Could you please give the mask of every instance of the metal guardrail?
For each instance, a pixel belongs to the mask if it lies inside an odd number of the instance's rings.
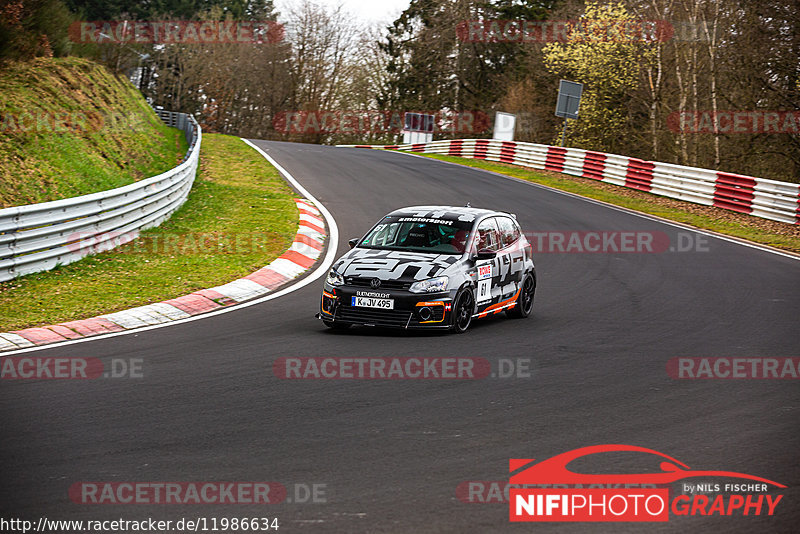
[[[571,148],[564,148],[531,143],[465,139],[461,140],[444,140],[418,144],[390,145],[339,145],[354,148],[375,148],[448,155],[506,163],[539,169],[544,169],[596,180],[690,202],[723,208],[764,218],[792,224],[800,224],[800,184],[790,183],[672,164],[646,161],[630,157]]]
[[[47,270],[76,261],[90,254],[111,249],[136,238],[141,230],[157,226],[165,220],[185,202],[196,175],[202,138],[201,129],[193,117],[186,114],[156,110],[157,114],[165,124],[183,129],[190,147],[181,164],[161,174],[123,187],[101,192],[57,201],[0,209],[0,282],[28,274]]]

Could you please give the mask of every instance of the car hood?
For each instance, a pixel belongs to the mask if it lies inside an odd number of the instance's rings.
[[[368,278],[377,278],[383,280],[422,280],[445,274],[448,269],[460,261],[460,255],[439,254],[355,248],[334,263],[334,268],[341,274],[348,277],[353,276]]]

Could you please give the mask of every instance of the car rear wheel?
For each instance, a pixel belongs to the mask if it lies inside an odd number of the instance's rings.
[[[533,307],[535,292],[535,280],[531,274],[526,274],[522,284],[522,287],[515,307],[506,312],[509,317],[516,318],[523,318],[527,317],[531,314]]]
[[[453,310],[453,322],[451,326],[451,331],[460,334],[466,332],[471,323],[475,303],[473,295],[471,290],[465,289],[457,296]]]

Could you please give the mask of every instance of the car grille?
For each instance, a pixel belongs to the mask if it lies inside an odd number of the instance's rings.
[[[381,285],[378,289],[394,289],[405,290],[409,289],[412,283],[411,281],[385,280],[381,280]],[[358,277],[345,277],[345,284],[350,286],[371,288],[371,282],[374,278]]]
[[[364,308],[348,306],[340,306],[337,310],[335,318],[344,321],[378,326],[395,327],[405,327],[408,323],[411,312],[398,310],[390,310],[374,308]]]

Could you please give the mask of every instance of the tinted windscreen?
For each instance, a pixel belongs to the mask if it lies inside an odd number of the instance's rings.
[[[374,227],[366,237],[361,240],[359,246],[371,248],[445,254],[462,254],[465,249],[472,223],[467,222],[439,219],[432,219],[417,217],[386,217]]]

